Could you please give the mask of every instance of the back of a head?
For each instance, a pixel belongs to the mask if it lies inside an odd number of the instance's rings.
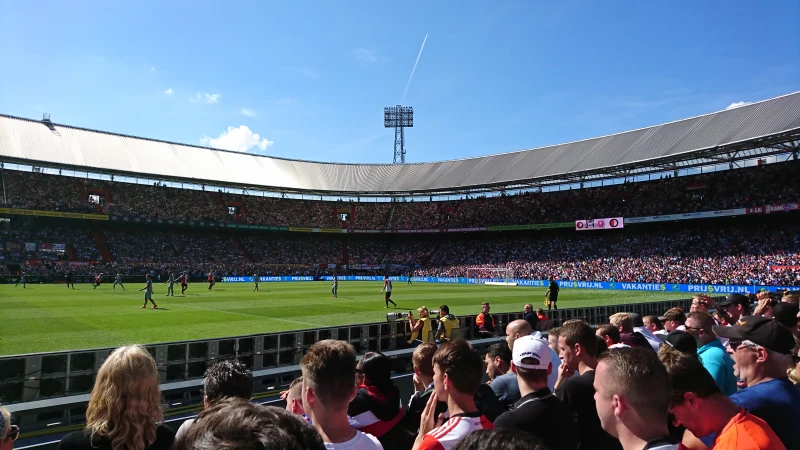
[[[433,357],[437,349],[436,345],[431,342],[425,342],[415,348],[412,355],[412,364],[424,375],[432,378],[434,374],[433,369]]]
[[[505,341],[504,341],[490,345],[487,349],[486,353],[492,361],[493,360],[498,357],[507,364],[511,364],[512,353]]]
[[[319,433],[303,419],[280,408],[255,404],[243,399],[231,397],[222,399],[199,414],[195,422],[181,438],[173,445],[173,450],[286,450],[323,450],[325,446]]]
[[[597,337],[591,327],[586,322],[578,320],[573,320],[565,323],[561,328],[559,334],[559,338],[563,338],[568,346],[573,347],[577,344],[580,344],[584,352],[589,356],[597,356]]]
[[[608,391],[611,395],[617,394],[625,398],[641,418],[657,421],[665,421],[669,411],[670,393],[670,382],[667,372],[652,349],[636,348],[614,348],[600,355],[598,365],[603,364],[607,371]]]
[[[664,317],[664,321],[670,320],[678,322],[685,322],[686,318],[686,314],[684,312],[682,308],[675,307],[677,308],[672,308],[665,312]]]
[[[346,408],[352,397],[356,381],[356,355],[352,346],[344,341],[332,340],[322,340],[312,345],[301,360],[300,365],[305,385],[310,385],[314,389],[315,394],[326,407],[336,409]]]
[[[236,397],[248,400],[252,398],[253,390],[254,386],[251,372],[241,362],[234,360],[226,360],[213,365],[206,372],[203,384],[205,395],[210,403],[226,397]]]
[[[659,352],[659,358],[668,373],[670,382],[673,402],[678,403],[683,402],[685,392],[691,392],[703,399],[722,392],[710,374],[698,358],[674,349],[668,349],[663,351]]]
[[[447,305],[441,305],[439,309],[446,315],[450,313],[449,308]]]
[[[151,355],[142,346],[133,345],[116,348],[104,361],[97,374],[86,412],[87,428],[93,436],[107,437],[113,448],[120,448],[124,444],[130,449],[140,450],[155,441],[157,425],[163,418],[160,402],[160,393],[156,363]]]
[[[611,324],[605,324],[597,327],[596,334],[602,337],[608,337],[611,339],[612,343],[617,344],[621,342],[621,338],[620,333],[618,326]]]
[[[482,360],[478,354],[467,341],[460,340],[447,343],[438,348],[433,358],[433,364],[442,372],[447,375],[455,388],[458,392],[471,395],[475,393],[483,377]]]
[[[522,336],[530,335],[533,331],[530,323],[522,319],[512,321],[512,322],[508,324],[507,329],[507,334],[514,334],[518,333]]]
[[[458,441],[452,450],[548,450],[538,438],[532,434],[518,429],[484,429],[472,432]]]
[[[612,325],[619,327],[621,332],[625,333],[629,333],[633,332],[633,327],[632,320],[631,316],[627,313],[617,313],[610,316],[609,321]]]
[[[0,406],[0,444],[8,436],[11,430],[11,416],[8,410],[1,405]]]
[[[773,317],[780,323],[790,329],[796,329],[798,326],[798,315],[799,309],[797,303],[780,302],[773,307]]]
[[[362,356],[357,365],[357,369],[365,378],[365,384],[377,387],[385,394],[389,394],[393,387],[393,383],[391,379],[392,363],[385,355],[377,352],[368,352]]]

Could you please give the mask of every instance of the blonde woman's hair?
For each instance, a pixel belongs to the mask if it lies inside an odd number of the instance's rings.
[[[0,416],[2,416],[2,429],[0,429],[0,441],[4,440],[10,432],[11,426],[11,419],[9,411],[4,408],[5,407],[0,406]]]
[[[98,372],[86,412],[87,426],[92,438],[103,437],[109,440],[113,450],[143,450],[155,442],[157,425],[164,419],[160,403],[160,393],[156,363],[150,354],[142,347],[137,345],[119,347],[105,360]]]
[[[429,315],[429,311],[427,307],[426,306],[422,306],[417,309],[417,312],[421,314],[423,311],[427,314]]]

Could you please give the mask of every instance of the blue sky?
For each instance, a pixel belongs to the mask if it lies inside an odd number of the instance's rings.
[[[45,111],[60,123],[172,141],[224,147],[284,157],[341,162],[392,162],[393,131],[383,128],[383,107],[399,104],[425,34],[429,36],[404,103],[415,108],[415,127],[407,132],[408,162],[448,159],[506,152],[610,134],[723,109],[733,103],[756,101],[800,90],[800,2],[794,0],[759,2],[702,1],[672,2],[601,1],[587,2],[484,1],[332,2],[209,2],[205,1],[69,2],[0,0],[0,113],[39,119]]]

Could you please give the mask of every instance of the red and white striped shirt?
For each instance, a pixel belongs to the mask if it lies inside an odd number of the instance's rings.
[[[441,426],[431,431],[424,436],[421,444],[418,450],[450,450],[462,438],[474,431],[485,429],[493,429],[494,425],[483,415],[479,412],[473,413],[458,414],[453,416]]]

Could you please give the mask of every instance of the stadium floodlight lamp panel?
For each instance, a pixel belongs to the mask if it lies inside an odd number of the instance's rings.
[[[397,106],[384,108],[384,124],[385,128],[395,128],[394,155],[393,164],[404,164],[406,152],[404,142],[404,128],[409,127],[413,127],[413,107],[397,105]]]

